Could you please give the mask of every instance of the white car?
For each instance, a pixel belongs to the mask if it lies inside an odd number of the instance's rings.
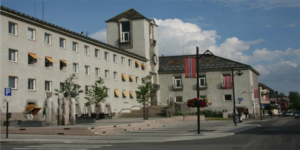
[[[285,114],[285,116],[294,116],[294,112],[292,111],[287,111]]]

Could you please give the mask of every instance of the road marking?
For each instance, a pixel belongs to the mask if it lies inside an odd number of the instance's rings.
[[[44,144],[42,145],[34,145],[26,146],[23,148],[14,148],[12,149],[19,150],[32,150],[49,149],[62,149],[69,150],[67,149],[78,150],[83,150],[94,149],[98,149],[104,147],[111,146],[113,145],[82,145],[72,144],[74,145],[70,144]]]

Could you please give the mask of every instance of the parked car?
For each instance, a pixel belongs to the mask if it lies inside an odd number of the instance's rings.
[[[300,111],[297,111],[293,114],[295,114],[295,118],[300,118]]]
[[[285,116],[294,116],[294,112],[292,111],[287,111],[285,114]]]

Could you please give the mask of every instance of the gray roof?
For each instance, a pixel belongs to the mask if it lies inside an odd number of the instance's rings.
[[[200,61],[199,62],[199,67],[200,71],[204,71],[221,70],[228,70],[232,68],[239,69],[249,69],[256,73],[258,76],[259,74],[260,73],[249,65],[241,63],[231,60],[217,56],[212,56],[210,57],[201,57]],[[185,57],[197,57],[194,55],[180,55],[178,56],[165,56],[159,57],[159,73],[184,73],[185,69],[185,65],[184,60]]]
[[[122,18],[135,19],[143,19],[150,20],[135,10],[131,8],[131,9],[128,10],[116,16],[111,18],[112,19],[110,19],[105,22],[113,21],[117,21]]]

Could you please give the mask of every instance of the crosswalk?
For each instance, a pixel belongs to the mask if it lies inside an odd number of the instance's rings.
[[[12,148],[12,150],[89,150],[94,149],[94,150],[103,148],[104,147],[108,147],[113,145],[104,145],[86,144],[43,144],[41,145],[31,145],[19,147]]]

